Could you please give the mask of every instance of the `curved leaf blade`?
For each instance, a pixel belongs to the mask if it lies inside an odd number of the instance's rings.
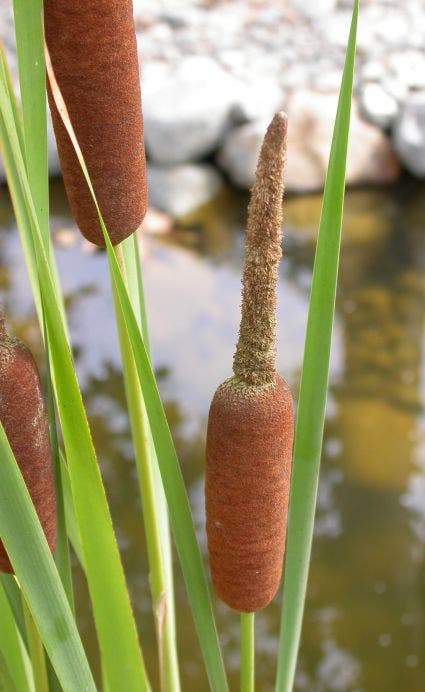
[[[95,692],[96,688],[92,676],[71,610],[52,556],[24,481],[17,465],[2,425],[0,423],[0,452],[1,456],[0,473],[0,536],[5,546],[15,571],[19,575],[22,590],[35,620],[51,661],[64,689],[74,692],[85,690]]]

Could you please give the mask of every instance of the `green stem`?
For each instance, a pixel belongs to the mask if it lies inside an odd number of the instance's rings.
[[[51,367],[50,348],[44,316],[44,305],[42,305],[44,328],[44,341],[46,348],[47,390],[49,430],[56,495],[56,513],[57,531],[56,546],[54,555],[57,568],[73,614],[75,614],[71,566],[66,521],[63,488],[63,482],[61,470],[57,428]]]
[[[49,692],[49,683],[46,663],[46,659],[42,642],[36,625],[22,593],[22,603],[25,621],[29,654],[31,661],[33,673],[35,689],[39,692]]]
[[[240,613],[240,692],[254,692],[255,684],[255,645],[254,622],[254,613]]]
[[[174,613],[174,600],[171,569],[171,560],[166,558],[170,555],[170,540],[168,527],[164,530],[163,515],[166,510],[163,492],[158,492],[156,469],[157,462],[151,438],[149,424],[131,346],[124,323],[120,316],[120,311],[116,309],[117,324],[122,358],[124,381],[128,406],[141,497],[150,572],[150,586],[155,618],[159,659],[161,690],[165,692],[180,692],[180,687]],[[121,246],[116,246],[115,253],[125,281],[126,279],[125,264]],[[114,291],[114,302],[117,309],[117,297]]]

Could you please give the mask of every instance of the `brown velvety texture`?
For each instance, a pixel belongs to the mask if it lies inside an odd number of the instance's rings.
[[[276,374],[274,384],[263,387],[250,387],[235,378],[229,379],[218,388],[212,402],[209,415],[207,438],[206,484],[205,488],[208,547],[213,584],[217,593],[230,607],[243,612],[252,612],[264,608],[273,598],[279,586],[283,563],[290,481],[293,437],[293,405],[290,390],[282,378]]]
[[[5,331],[0,317],[0,419],[4,427],[6,434],[31,496],[51,550],[54,550],[56,538],[56,516],[55,493],[52,468],[47,416],[41,390],[39,378],[35,363],[30,352],[22,342],[8,335]],[[0,571],[14,572],[4,547],[0,541]]]
[[[139,75],[136,43],[131,0],[44,0],[45,34],[54,72],[85,160],[102,214],[113,244],[117,244],[138,228],[145,214],[147,203],[146,175]],[[48,89],[49,101],[58,148],[61,167],[71,210],[82,233],[90,241],[100,246],[105,244],[96,211],[70,140]]]
[[[287,116],[281,112],[275,114],[268,128],[263,141],[256,170],[256,179],[250,195],[245,242],[245,255],[242,285],[242,298],[240,332],[233,363],[233,371],[237,377],[253,385],[260,385],[273,382],[275,373],[276,347],[276,316],[278,271],[282,252],[281,248],[282,234],[282,198],[284,190],[284,177],[287,131]]]

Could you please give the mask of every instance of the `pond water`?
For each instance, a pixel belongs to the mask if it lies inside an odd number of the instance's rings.
[[[296,687],[300,691],[378,692],[422,692],[425,688],[425,393],[424,325],[425,321],[425,187],[408,180],[388,190],[352,191],[347,195],[324,446],[314,544]],[[193,215],[167,236],[144,236],[141,247],[153,356],[165,405],[177,445],[203,551],[206,547],[203,523],[203,474],[205,424],[213,390],[230,372],[238,322],[246,198],[227,190],[215,204]],[[112,509],[149,670],[156,682],[155,644],[150,607],[145,544],[128,426],[105,254],[90,252],[77,233],[62,230],[73,228],[60,182],[52,185],[52,228],[62,242],[55,247],[65,295],[78,372]],[[285,205],[284,257],[279,280],[278,367],[297,396],[312,265],[320,206],[320,196],[287,198]],[[2,188],[0,192],[0,296],[15,332],[40,354],[40,345],[21,251],[7,192]],[[183,690],[202,692],[208,688],[180,573],[176,562],[176,591]],[[280,598],[256,617],[258,691],[273,690],[280,609]],[[218,623],[233,691],[238,689],[238,616],[217,602]],[[95,667],[97,652],[84,579],[75,564],[78,611],[83,635]]]

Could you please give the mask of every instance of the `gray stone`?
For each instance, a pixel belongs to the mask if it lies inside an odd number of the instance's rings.
[[[270,119],[275,112],[281,109],[284,101],[283,89],[281,89],[275,80],[257,77],[245,83],[240,82],[239,89],[235,81],[235,90],[234,95],[235,103],[232,109],[232,115],[235,121],[240,123],[251,122],[258,120]]]
[[[291,0],[275,3],[271,0],[253,3],[243,0],[205,2],[197,0],[132,0],[141,66],[147,151],[154,162],[163,166],[199,160],[221,147],[221,156],[232,174],[246,186],[251,181],[260,137],[252,133],[283,105],[281,101],[298,92],[335,93],[339,86],[353,0]],[[373,124],[385,129],[392,126],[398,119],[397,106],[401,109],[412,91],[425,91],[425,23],[424,0],[365,0],[359,19],[356,77],[356,89],[362,112]],[[15,86],[18,82],[12,14],[12,0],[0,0],[0,37],[3,42]],[[258,142],[251,150],[246,141],[244,157],[248,167],[236,169],[235,157],[228,152],[235,149],[238,139],[229,143],[237,135]],[[324,176],[309,156],[301,159],[305,178],[320,179]],[[52,175],[59,171],[53,138],[49,132],[49,155]],[[365,139],[370,147],[374,138],[380,153],[388,152],[387,139],[377,141],[374,128]],[[246,123],[254,123],[250,133],[238,128],[227,136],[230,129]],[[393,174],[395,169],[390,164],[388,170]],[[317,124],[320,114],[312,120]],[[335,116],[328,113],[331,123]]]
[[[170,165],[199,159],[215,149],[228,125],[232,109],[235,104],[235,91],[234,80],[212,59],[200,56],[192,56],[184,59],[175,67],[171,67],[160,75],[157,67],[153,78],[149,73],[149,68],[145,68],[142,82],[146,148],[149,156],[156,163]]]
[[[409,33],[412,26],[406,13],[401,6],[396,7],[392,7],[390,11],[386,8],[382,7],[382,16],[379,22],[376,26],[376,32],[378,37],[387,48],[405,48],[408,43]]]
[[[319,94],[305,89],[293,95],[286,105],[289,120],[288,133],[288,148],[285,186],[288,191],[307,192],[322,189],[325,179],[337,102],[337,94]],[[388,139],[374,126],[364,121],[359,114],[355,103],[352,114],[350,146],[347,167],[347,183],[356,185],[367,184],[381,184],[392,182],[397,176],[399,171],[397,162]],[[236,185],[242,188],[249,188],[253,184],[257,158],[268,121],[258,121],[228,132],[218,156],[218,162]]]
[[[388,59],[389,65],[393,78],[407,87],[413,89],[421,89],[425,88],[425,55],[424,51],[414,50],[401,50],[391,53]]]
[[[217,160],[219,164],[228,175],[233,183],[238,187],[244,189],[249,189],[252,185],[254,181],[255,171],[257,161],[263,137],[270,119],[262,121],[262,120],[239,127],[232,130],[226,135],[224,142],[218,153]]]
[[[394,142],[395,148],[401,160],[407,169],[413,174],[420,177],[425,177],[425,92],[411,93],[404,106],[396,123],[394,131]]]
[[[296,92],[288,104],[288,147],[286,183],[287,190],[306,191],[321,189],[325,180],[337,103],[337,94],[319,94],[306,90]],[[346,178],[348,185],[381,184],[391,182],[397,178],[399,171],[397,162],[388,139],[378,128],[362,119],[354,101],[351,118],[350,141],[347,161]]]
[[[336,4],[336,0],[292,0],[292,5],[301,12],[305,15],[309,17],[316,17],[329,14],[335,9]]]
[[[385,90],[379,83],[370,82],[365,84],[361,90],[360,97],[360,105],[363,112],[367,119],[382,128],[386,129],[392,126],[398,114],[399,108],[397,100],[392,95],[388,94]]]
[[[392,96],[400,105],[406,100],[409,90],[407,84],[394,76],[394,74],[387,72],[380,81],[382,87],[388,95]]]
[[[326,15],[322,18],[320,23],[323,37],[332,45],[337,47],[345,51],[347,43],[351,18],[351,9],[347,11],[342,11],[328,15]]]
[[[215,197],[219,192],[223,182],[219,173],[213,166],[206,164],[186,164],[167,167],[150,164],[148,168],[148,179],[149,201],[152,206],[174,217],[181,217],[195,210]]]
[[[375,59],[370,59],[363,63],[360,72],[360,77],[363,82],[375,82],[379,81],[384,75],[386,71],[386,68],[381,60]]]

